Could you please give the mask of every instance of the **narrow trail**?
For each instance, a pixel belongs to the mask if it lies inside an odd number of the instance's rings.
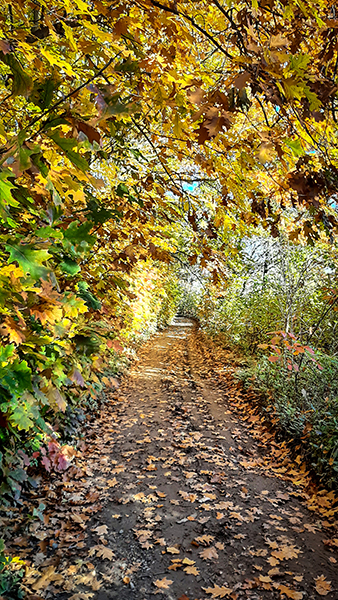
[[[76,482],[64,482],[59,514],[53,516],[61,531],[56,539],[54,556],[33,563],[30,582],[38,597],[79,600],[152,600],[159,596],[171,600],[221,598],[261,600],[270,599],[318,600],[322,595],[331,600],[338,599],[337,547],[334,542],[326,543],[333,531],[326,530],[319,515],[309,511],[297,495],[297,486],[270,471],[266,472],[255,459],[264,453],[258,436],[253,437],[246,423],[229,410],[226,394],[208,378],[203,346],[196,340],[192,322],[178,318],[174,325],[154,338],[145,346],[133,368],[91,429],[86,440],[88,457]],[[44,569],[49,571],[50,580],[41,578]],[[40,567],[40,579],[33,570]]]

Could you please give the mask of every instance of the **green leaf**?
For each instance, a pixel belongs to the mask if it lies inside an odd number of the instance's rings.
[[[34,425],[33,421],[28,414],[25,405],[18,405],[10,416],[9,420],[11,425],[18,428],[18,430],[27,430],[31,429]]]
[[[292,140],[291,138],[287,138],[285,141],[286,146],[291,149],[292,153],[297,157],[303,156],[305,153],[302,146],[300,139]]]
[[[92,228],[93,224],[89,221],[79,225],[79,221],[76,220],[72,222],[64,233],[64,238],[76,246],[77,245],[82,245],[85,241],[90,247],[94,244],[96,240],[96,236],[90,235],[89,232]]]
[[[72,276],[74,276],[81,270],[79,265],[74,261],[70,259],[65,259],[67,260],[62,261],[59,266],[63,271],[64,272]]]
[[[73,148],[79,144],[74,138],[65,138],[60,135],[60,130],[56,130],[48,134],[51,139],[63,150],[69,160],[78,168],[82,171],[87,171],[89,167],[88,163],[79,153],[74,151]]]
[[[32,244],[22,244],[16,245],[13,244],[4,246],[10,254],[9,263],[17,262],[24,272],[25,275],[30,274],[34,279],[38,280],[41,278],[46,279],[51,271],[51,269],[42,264],[49,259],[50,255],[47,250],[42,249],[38,249]]]
[[[7,179],[14,176],[10,170],[6,169],[0,171],[0,215],[6,222],[8,214],[7,206],[11,206],[16,207],[20,204],[12,197],[11,190],[15,187],[12,182]]]
[[[50,105],[52,101],[53,95],[60,85],[60,82],[55,80],[54,78],[49,78],[42,82],[36,82],[32,91],[29,98],[32,102],[38,106],[43,110],[46,110]]]
[[[1,351],[0,354],[0,385],[3,389],[8,391],[13,397],[19,397],[27,390],[32,390],[31,377],[31,371],[26,361],[21,361],[17,358],[12,362],[6,362],[5,353],[6,355],[6,349],[13,350],[14,346],[12,344],[4,348],[5,352]],[[2,398],[1,394],[0,398]]]
[[[292,56],[291,56],[289,64],[289,69],[298,73],[299,74],[303,75],[305,70],[307,70],[309,62],[311,61],[311,57],[305,54],[300,53],[300,54]]]
[[[121,183],[117,186],[116,190],[116,194],[120,197],[122,197],[125,195],[129,195],[129,190],[127,186],[123,183]]]
[[[23,469],[17,468],[19,469],[12,470],[10,473],[11,477],[17,481],[21,482],[21,483],[27,480],[27,474],[25,470]]]
[[[26,96],[31,88],[32,84],[32,81],[29,75],[24,71],[19,62],[12,53],[4,54],[0,51],[0,60],[10,68],[13,76],[12,81],[12,93],[14,96],[18,95],[22,95]]]
[[[63,235],[62,231],[53,229],[53,228],[49,226],[45,226],[45,227],[40,228],[35,232],[37,236],[42,238],[43,239],[55,238],[56,239],[63,239]]]

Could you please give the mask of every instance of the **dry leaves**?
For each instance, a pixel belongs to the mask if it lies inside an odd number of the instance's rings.
[[[210,535],[203,535],[194,539],[199,544],[205,545],[209,545],[214,539],[214,536]]]
[[[55,566],[48,566],[44,571],[42,576],[32,585],[32,589],[36,591],[42,589],[46,589],[51,582],[55,584],[59,585],[64,581],[64,577],[58,573],[55,572]]]
[[[326,596],[332,589],[331,585],[331,581],[327,581],[324,575],[321,575],[315,579],[315,587],[316,591],[319,595]]]
[[[187,567],[183,569],[187,574],[191,574],[195,576],[197,576],[199,574],[199,570],[194,566],[187,566]]]
[[[303,592],[298,592],[282,584],[275,585],[275,587],[279,590],[281,594],[283,594],[288,598],[292,600],[302,600],[303,596]]]
[[[160,589],[169,589],[169,587],[173,582],[173,581],[168,579],[165,577],[161,580],[157,580],[154,582],[153,582],[156,587]]]
[[[104,535],[108,533],[108,529],[107,525],[103,525],[99,526],[92,530],[94,531],[100,536]]]
[[[200,557],[204,559],[205,560],[217,559],[219,555],[218,554],[215,547],[213,546],[210,547],[205,549],[199,553]]]
[[[215,585],[214,588],[208,587],[210,588],[202,588],[207,594],[211,594],[213,599],[214,598],[223,598],[230,595],[231,594],[233,590],[230,588],[223,586],[222,587]]]
[[[179,554],[180,552],[180,550],[173,546],[171,547],[167,547],[166,552],[167,550],[167,553],[175,554]]]

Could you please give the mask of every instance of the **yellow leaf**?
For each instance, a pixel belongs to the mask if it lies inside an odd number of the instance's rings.
[[[175,547],[167,547],[167,553],[175,554],[179,554],[181,552]]]

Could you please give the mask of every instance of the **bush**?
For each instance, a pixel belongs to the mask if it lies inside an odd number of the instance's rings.
[[[24,594],[21,588],[21,583],[24,573],[24,562],[16,557],[12,558],[5,555],[5,550],[4,541],[0,538],[0,596],[3,596],[9,600],[17,600],[23,598]]]
[[[277,426],[286,436],[304,444],[304,451],[312,467],[329,487],[337,487],[338,459],[338,358],[329,356],[317,350],[314,355],[315,362],[305,358],[302,362],[298,371],[291,371],[282,363],[270,362],[266,356],[261,356],[254,367],[246,368],[238,371],[238,378],[242,380],[245,386],[250,385],[265,398],[265,406],[272,404],[277,422]]]

